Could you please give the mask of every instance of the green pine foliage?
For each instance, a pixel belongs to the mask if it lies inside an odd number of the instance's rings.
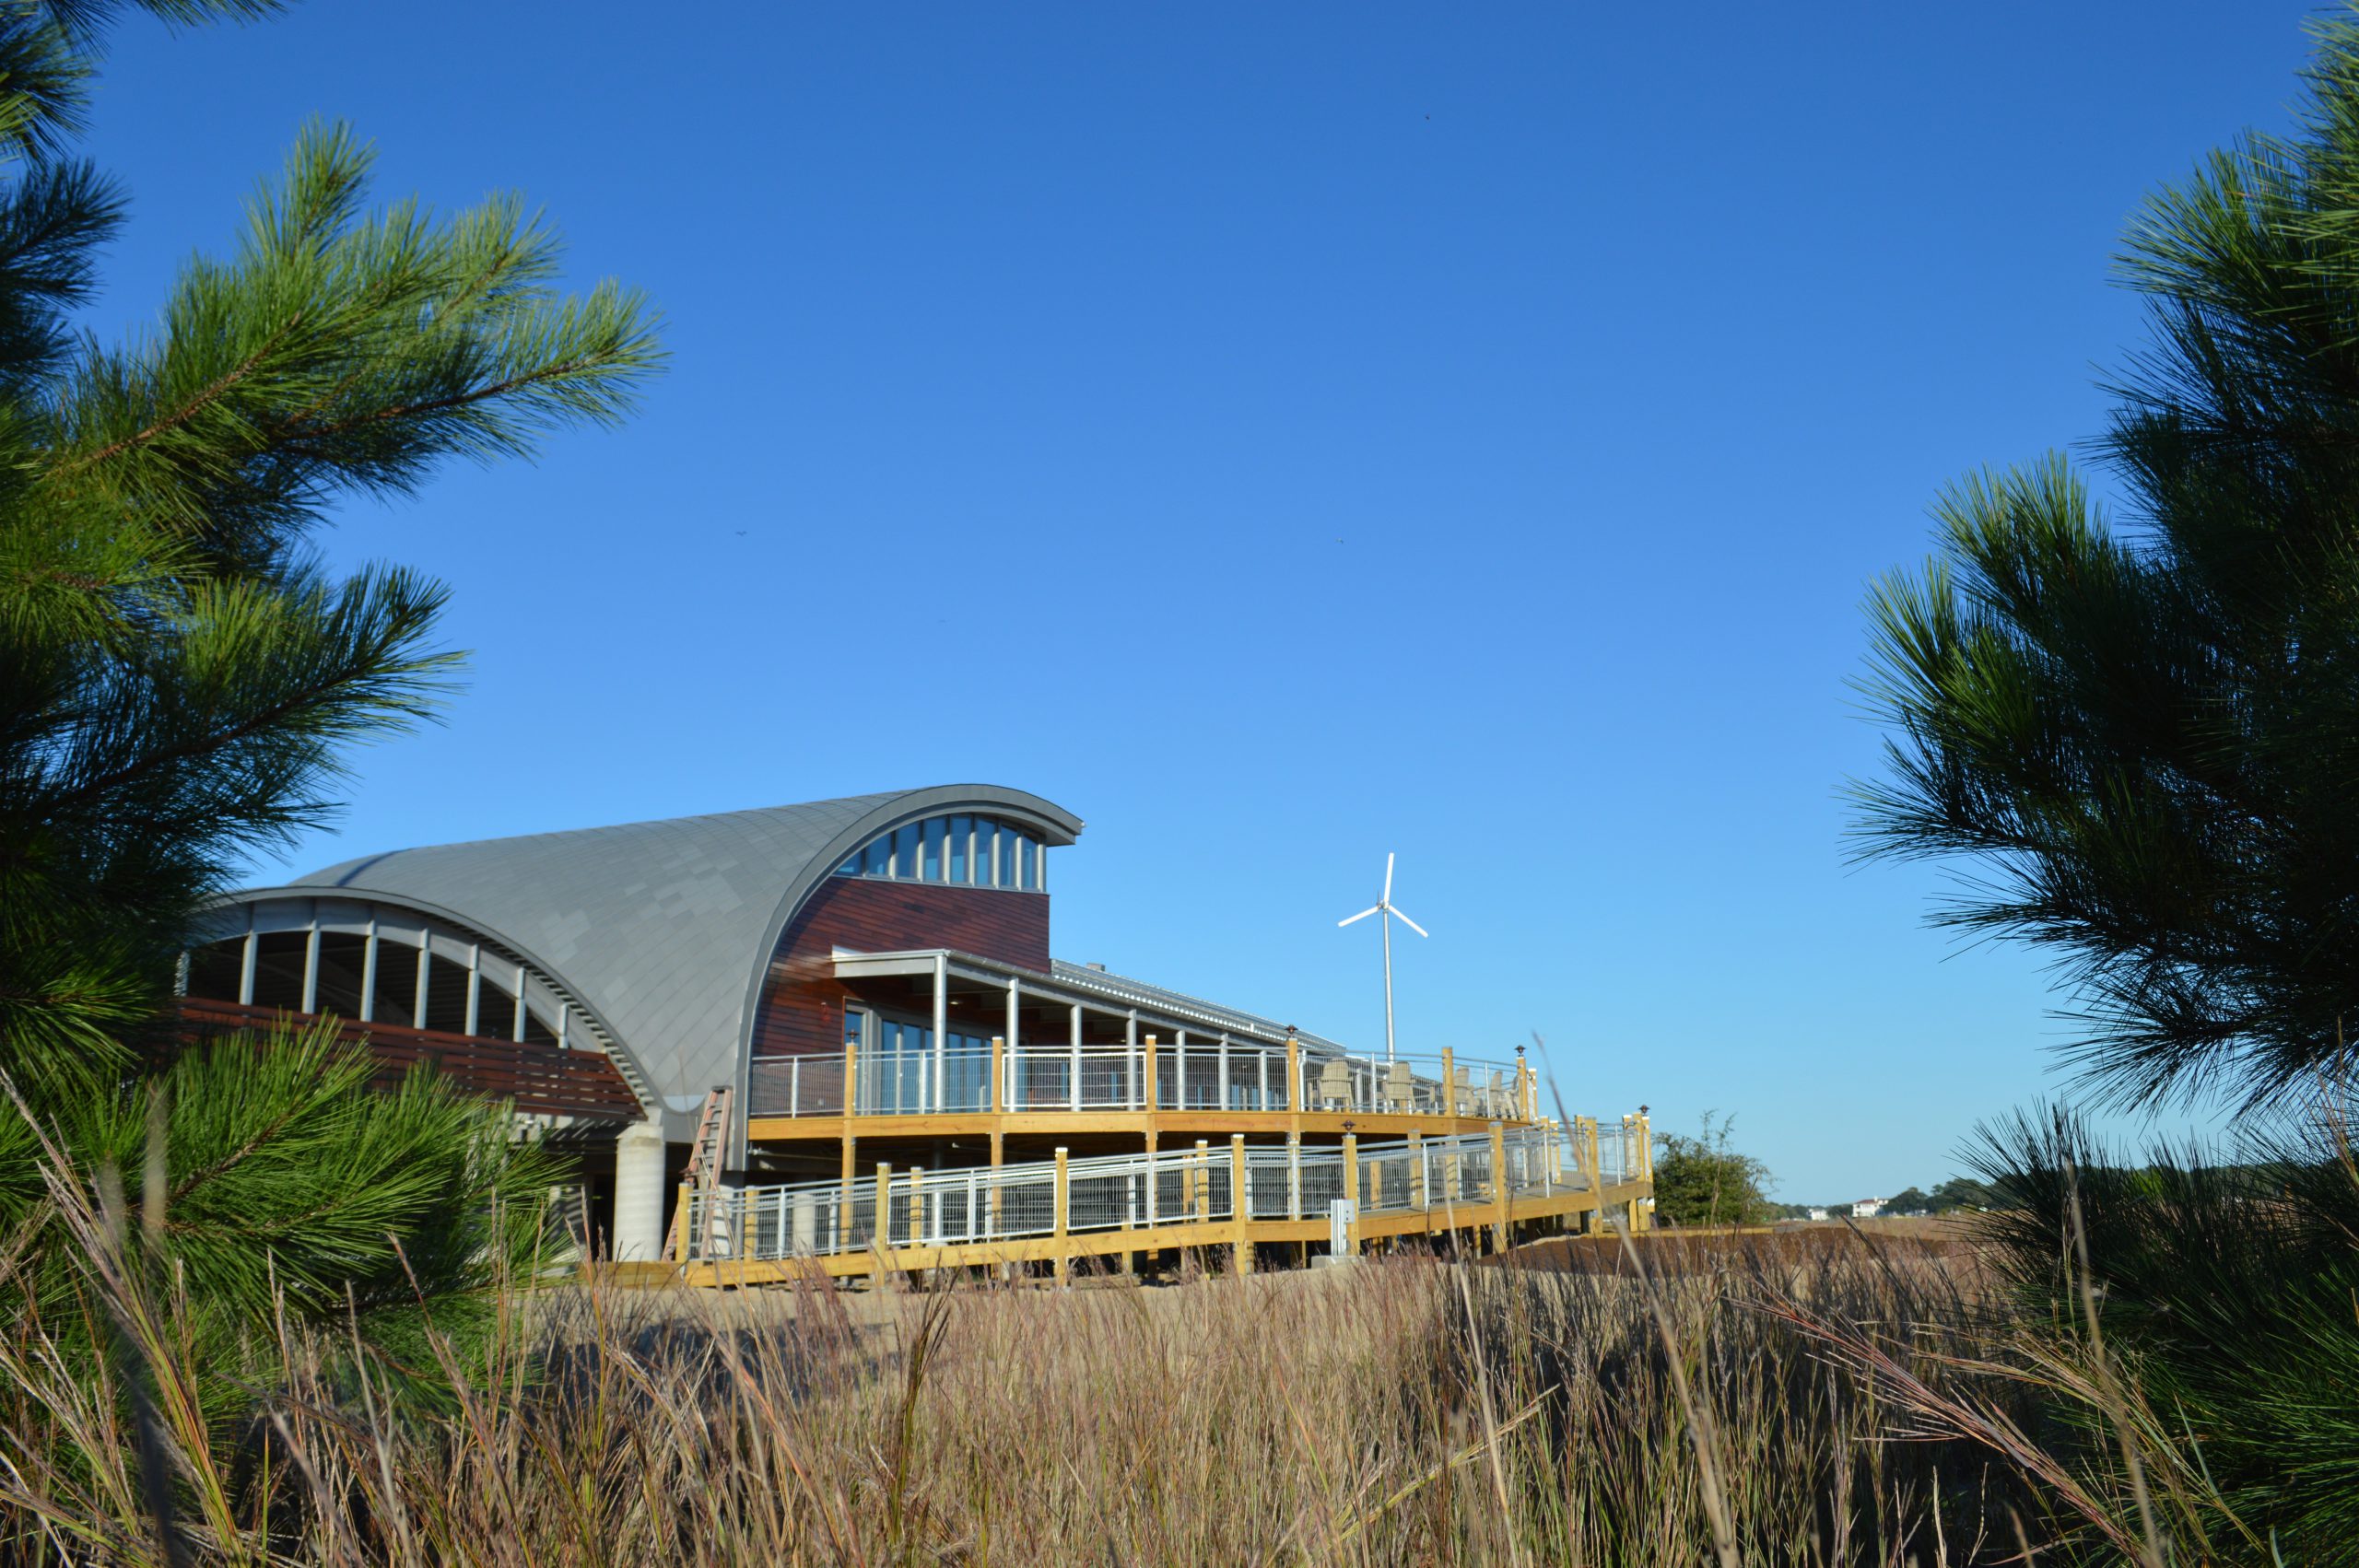
[[[2359,1000],[2359,24],[2348,16],[2318,24],[2319,49],[2293,135],[2248,135],[2151,200],[2130,231],[2122,275],[2147,303],[2152,340],[2119,380],[2116,415],[2098,451],[2121,486],[2128,521],[2116,526],[2062,458],[1963,481],[1938,504],[1940,555],[1919,573],[1889,578],[1872,594],[1870,704],[1889,727],[1887,777],[1856,788],[1863,851],[1882,857],[1960,857],[1974,868],[1942,917],[1967,934],[2028,940],[2054,955],[2087,1031],[2071,1054],[2094,1104],[2142,1108],[2212,1100],[2292,1130],[2228,1162],[2165,1149],[2135,1164],[2107,1157],[2071,1117],[2013,1122],[1986,1137],[1978,1174],[2000,1203],[1981,1222],[2036,1324],[2030,1358],[2054,1390],[2080,1376],[2083,1457],[2136,1504],[2153,1560],[2284,1562],[2341,1561],[2359,1529],[2359,1185],[2333,1108],[2350,1077]]]
[[[2281,1562],[2335,1562],[2359,1536],[2359,1173],[2330,1127],[2251,1133],[2235,1164],[2212,1162],[2201,1146],[2154,1152],[2134,1165],[2104,1146],[2077,1115],[2014,1116],[1982,1130],[1973,1155],[1985,1178],[2004,1184],[2015,1203],[1984,1217],[1994,1262],[2036,1313],[2053,1314],[2076,1339],[2076,1269],[2084,1249],[2103,1306],[2103,1334],[2125,1354],[2146,1407],[2165,1414],[2171,1437],[2184,1444],[2206,1481],[2193,1518],[2217,1544],[2273,1542]],[[2107,1453],[2102,1421],[2087,1420],[2091,1453]]]
[[[485,1307],[466,1293],[531,1258],[550,1164],[511,1136],[507,1116],[422,1077],[396,1093],[370,1092],[366,1061],[314,1035],[273,1034],[180,1053],[171,1014],[175,965],[194,915],[247,857],[327,820],[352,748],[431,717],[457,666],[436,635],[443,588],[402,566],[331,575],[311,551],[311,533],[340,504],[415,493],[444,462],[527,456],[549,429],[620,419],[662,358],[649,304],[616,283],[564,293],[557,234],[512,195],[444,216],[408,202],[370,206],[370,148],[340,124],[302,128],[283,170],[257,189],[229,253],[190,261],[150,329],[111,347],[74,330],[123,204],[102,175],[71,157],[98,40],[118,8],[103,0],[0,0],[0,1069],[16,1104],[0,1106],[0,1239],[27,1311],[65,1321],[88,1247],[63,1238],[61,1179],[88,1199],[113,1172],[135,1210],[161,1197],[143,1246],[225,1347],[277,1316],[344,1318],[398,1363],[429,1320],[456,1330]],[[264,14],[263,0],[151,0],[144,8],[179,25]]]
[[[338,1044],[332,1021],[276,1036],[232,1036],[180,1058],[169,1072],[123,1082],[114,1094],[53,1102],[50,1117],[0,1117],[0,1235],[9,1239],[0,1269],[22,1287],[19,1308],[59,1340],[98,1353],[98,1338],[71,1331],[84,1311],[88,1238],[77,1232],[73,1197],[54,1188],[95,1172],[116,1172],[127,1217],[156,1211],[153,1231],[129,1220],[117,1229],[177,1302],[177,1322],[198,1340],[206,1397],[234,1410],[272,1321],[346,1323],[397,1374],[432,1367],[429,1327],[463,1355],[478,1344],[496,1307],[483,1286],[490,1277],[528,1278],[551,1251],[546,1203],[557,1164],[533,1144],[517,1142],[508,1114],[421,1071],[393,1089],[372,1090],[367,1052]]]
[[[2347,1065],[2359,980],[2359,26],[2325,23],[2299,135],[2248,135],[2151,201],[2130,234],[2124,275],[2147,302],[2154,341],[2132,363],[2102,453],[2121,483],[2133,525],[2112,527],[2062,458],[1961,482],[1937,506],[1942,552],[1921,573],[1888,578],[1872,595],[1871,708],[1890,726],[1888,777],[1856,787],[1864,851],[1897,857],[1969,856],[1978,868],[1943,917],[1969,934],[2025,938],[2055,955],[2092,1028],[2076,1056],[2091,1089],[2134,1106],[2219,1090],[2258,1105]]]

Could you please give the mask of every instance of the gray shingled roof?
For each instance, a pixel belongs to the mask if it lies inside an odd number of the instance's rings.
[[[288,891],[342,890],[440,912],[511,946],[579,998],[628,1054],[670,1111],[689,1111],[710,1086],[739,1082],[762,973],[780,934],[807,895],[853,849],[900,823],[948,811],[982,810],[1031,825],[1050,843],[1071,843],[1081,821],[1036,795],[993,786],[946,786],[709,815],[398,850],[355,859],[296,879]]]

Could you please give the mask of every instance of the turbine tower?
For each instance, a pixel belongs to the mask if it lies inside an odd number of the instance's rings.
[[[1338,922],[1340,929],[1374,915],[1382,918],[1384,964],[1386,1051],[1388,1066],[1395,1060],[1394,1023],[1391,933],[1391,920],[1396,918],[1422,937],[1429,936],[1426,930],[1391,903],[1395,856],[1389,851],[1382,895],[1378,904]]]

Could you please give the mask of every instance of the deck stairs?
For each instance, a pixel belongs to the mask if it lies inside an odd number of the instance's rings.
[[[727,1233],[722,1206],[711,1200],[717,1190],[731,1126],[732,1085],[715,1085],[705,1096],[682,1182],[682,1190],[665,1255],[672,1261],[683,1261],[690,1253],[688,1231],[692,1212],[703,1215],[708,1225],[722,1227],[713,1235],[701,1238],[694,1251],[710,1254],[717,1238],[725,1246]]]

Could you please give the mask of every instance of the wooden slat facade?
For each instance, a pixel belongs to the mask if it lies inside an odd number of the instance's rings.
[[[379,1023],[344,1022],[343,1036],[367,1045],[379,1068],[374,1082],[387,1088],[398,1082],[413,1065],[423,1060],[468,1092],[511,1102],[522,1112],[622,1123],[637,1121],[644,1115],[637,1097],[612,1061],[603,1053],[424,1030]],[[182,1000],[181,1015],[186,1036],[202,1038],[246,1028],[269,1028],[283,1019],[308,1021],[308,1015],[192,996]]]
[[[843,1051],[843,1007],[857,993],[835,977],[832,956],[837,948],[871,953],[947,948],[1045,973],[1050,967],[1048,894],[838,876],[830,878],[812,895],[785,932],[769,965],[754,1030],[753,1054],[757,1058],[795,1055],[840,1056]]]

